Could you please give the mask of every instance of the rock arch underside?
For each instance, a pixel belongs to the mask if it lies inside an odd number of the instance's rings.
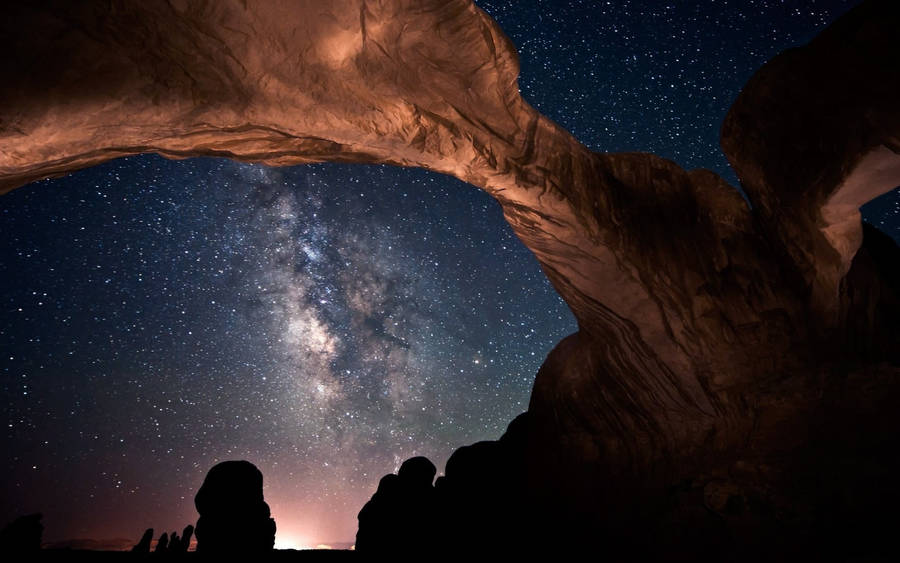
[[[883,554],[897,530],[900,405],[900,251],[890,238],[861,224],[859,206],[900,184],[900,48],[900,2],[865,1],[805,46],[779,54],[752,77],[724,120],[721,143],[753,208],[724,180],[707,170],[687,170],[649,153],[595,154],[523,100],[518,91],[516,49],[493,20],[468,0],[198,1],[161,2],[23,2],[8,6],[0,24],[0,192],[126,155],[153,152],[167,157],[218,156],[273,165],[331,161],[417,166],[452,175],[484,189],[501,204],[506,218],[576,316],[580,330],[558,344],[538,372],[526,421],[517,425],[505,479],[513,491],[503,525],[504,545],[592,544],[595,550],[624,557],[676,558]]]

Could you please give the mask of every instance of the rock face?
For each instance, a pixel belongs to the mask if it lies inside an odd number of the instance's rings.
[[[609,538],[663,538],[676,550],[694,540],[671,530],[707,529],[730,545],[758,545],[765,536],[797,549],[835,550],[835,542],[867,549],[878,543],[877,498],[897,502],[897,416],[893,407],[899,373],[897,247],[860,227],[858,205],[900,184],[900,118],[894,106],[900,81],[895,32],[900,26],[900,4],[890,0],[864,2],[808,45],[776,57],[752,78],[724,122],[722,142],[753,208],[711,171],[686,170],[650,154],[595,154],[523,101],[516,86],[518,66],[514,48],[495,23],[468,0],[402,0],[380,3],[358,0],[272,2],[201,1],[16,3],[0,24],[0,76],[0,187],[4,190],[128,154],[154,152],[173,158],[208,155],[278,165],[320,161],[387,163],[438,170],[479,186],[497,199],[516,234],[532,250],[579,322],[580,331],[560,342],[541,368],[532,394],[526,459],[527,495],[559,524],[569,515],[590,533],[603,529]]]
[[[175,530],[169,534],[164,532],[160,537],[154,549],[154,553],[167,554],[178,554],[187,553],[194,530],[194,525],[186,525],[180,538]],[[132,553],[146,554],[150,552],[154,532],[153,528],[147,528],[138,543],[131,548]]]
[[[236,555],[249,556],[265,555],[273,550],[276,527],[274,519],[270,518],[270,510],[263,496],[263,475],[252,463],[245,461],[226,461],[218,464],[209,471],[195,498],[195,506],[200,515],[196,527],[197,551],[212,556],[232,557]]]

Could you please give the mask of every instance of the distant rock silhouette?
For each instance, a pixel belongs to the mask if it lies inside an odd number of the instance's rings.
[[[190,545],[190,542],[194,532],[194,526],[189,524],[184,529],[180,538],[176,530],[170,533],[162,533],[152,553],[156,554],[173,555],[186,553]],[[154,529],[149,527],[144,533],[139,542],[132,547],[131,552],[134,553],[147,554],[151,552],[151,548]]]
[[[0,533],[0,551],[4,556],[15,555],[26,555],[40,550],[43,530],[41,522],[42,516],[41,512],[19,517],[5,526]]]
[[[155,553],[165,553],[168,548],[168,534],[164,532],[160,537],[158,541],[154,550]]]
[[[184,553],[188,551],[191,539],[194,532],[194,525],[187,525],[184,529],[180,538],[178,536],[176,532],[172,532],[169,543],[168,550],[169,553]]]
[[[245,461],[225,461],[214,466],[208,473],[195,498],[195,505],[200,515],[195,530],[198,552],[225,556],[259,554],[273,551],[276,526],[274,519],[270,518],[270,510],[263,496],[263,475],[252,463]]]
[[[153,528],[148,528],[144,533],[139,542],[132,547],[131,551],[134,553],[149,553],[152,541],[154,530]]]

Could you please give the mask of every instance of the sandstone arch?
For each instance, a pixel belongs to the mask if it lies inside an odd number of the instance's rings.
[[[512,228],[534,254],[579,321],[580,331],[557,346],[538,375],[530,407],[539,429],[533,438],[543,475],[558,475],[565,502],[587,506],[633,491],[651,491],[686,476],[727,474],[736,463],[765,464],[808,443],[804,426],[830,418],[844,393],[846,421],[886,407],[859,390],[876,388],[892,397],[900,359],[895,246],[863,243],[857,206],[899,184],[900,115],[894,108],[900,73],[892,32],[900,25],[897,2],[871,0],[852,11],[807,46],[776,57],[749,82],[723,125],[723,145],[754,208],[711,171],[688,171],[650,154],[595,154],[530,106],[518,95],[516,50],[494,22],[468,0],[343,1],[248,2],[222,1],[22,3],[0,25],[5,57],[0,63],[0,189],[5,190],[128,154],[155,152],[168,157],[218,156],[277,165],[324,161],[383,163],[422,167],[449,174],[485,189],[499,201]],[[782,490],[782,473],[746,478],[747,485]],[[883,428],[884,439],[895,443],[894,433]]]

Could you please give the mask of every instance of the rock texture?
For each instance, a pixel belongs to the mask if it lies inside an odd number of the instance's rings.
[[[900,4],[890,0],[864,2],[808,45],[776,57],[751,79],[724,122],[722,142],[753,208],[711,171],[688,171],[650,154],[594,154],[522,100],[516,85],[518,66],[514,48],[493,21],[468,0],[204,1],[126,2],[122,1],[17,3],[0,23],[0,109],[0,190],[125,155],[151,151],[173,158],[207,155],[278,165],[323,161],[384,163],[422,167],[456,176],[484,189],[499,201],[512,228],[533,253],[578,320],[580,330],[556,346],[537,376],[529,410],[532,421],[526,464],[534,481],[525,489],[557,516],[569,514],[589,530],[626,530],[691,543],[674,529],[705,529],[736,544],[778,535],[808,549],[851,515],[862,515],[870,534],[874,498],[900,499],[889,473],[898,469],[895,409],[899,361],[897,247],[860,227],[858,205],[900,184],[900,116],[893,106],[900,80],[895,30],[900,28]]]

